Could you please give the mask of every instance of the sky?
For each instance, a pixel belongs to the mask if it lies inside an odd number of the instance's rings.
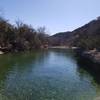
[[[58,32],[69,31],[71,31],[87,23],[92,20],[98,18],[96,17],[100,16],[100,0],[0,0],[0,11],[1,16],[6,17],[4,18],[9,19],[10,23],[15,23],[15,21],[20,20],[27,24],[30,24],[35,28],[42,26],[44,26],[46,27],[46,31],[50,34],[54,34]]]

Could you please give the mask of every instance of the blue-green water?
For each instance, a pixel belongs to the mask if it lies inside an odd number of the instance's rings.
[[[99,98],[100,92],[100,86],[95,82],[93,77],[86,71],[85,70],[80,68],[81,66],[77,64],[77,61],[72,51],[68,50],[47,50],[43,51],[34,51],[30,53],[26,52],[28,53],[12,54],[0,55],[0,100],[100,100]]]

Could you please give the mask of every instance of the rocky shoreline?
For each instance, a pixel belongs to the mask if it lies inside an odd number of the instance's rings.
[[[87,50],[77,49],[75,50],[78,56],[82,57],[87,60],[91,61],[92,63],[100,65],[100,51],[96,49],[91,50]]]
[[[94,50],[90,50],[88,51],[84,51],[82,55],[87,58],[91,60],[92,62],[100,64],[100,51]]]

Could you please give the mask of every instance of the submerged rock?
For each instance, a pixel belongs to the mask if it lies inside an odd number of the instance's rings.
[[[5,53],[1,51],[0,50],[0,55]]]

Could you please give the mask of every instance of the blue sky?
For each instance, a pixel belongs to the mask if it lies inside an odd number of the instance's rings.
[[[71,31],[85,24],[93,19],[94,19],[99,16],[100,16],[100,0],[0,0],[0,8],[3,13],[3,16],[8,19],[9,19],[10,22],[13,23],[17,20],[19,19],[23,21],[25,23],[30,24],[34,27],[36,28],[40,26],[45,26],[50,35],[51,34],[52,34],[63,31]]]

